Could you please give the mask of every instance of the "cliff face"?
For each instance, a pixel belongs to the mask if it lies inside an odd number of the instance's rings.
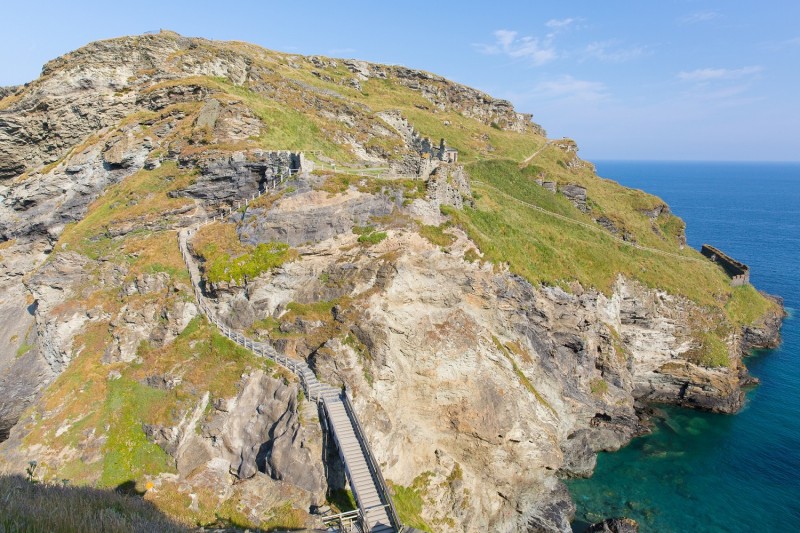
[[[615,450],[644,429],[637,408],[647,400],[728,412],[741,408],[744,351],[777,343],[782,311],[749,287],[731,288],[717,267],[683,248],[683,226],[659,200],[600,179],[576,156],[574,142],[546,143],[543,130],[503,101],[424,72],[357,61],[279,54],[241,43],[218,43],[166,33],[98,42],[48,63],[38,81],[0,95],[0,391],[0,460],[4,470],[19,471],[36,458],[42,477],[112,487],[134,480],[156,504],[190,524],[211,524],[217,516],[257,527],[313,527],[312,506],[340,505],[345,481],[336,453],[321,430],[315,406],[303,399],[292,376],[229,343],[198,315],[174,230],[224,212],[229,218],[205,227],[191,244],[207,276],[205,288],[231,326],[271,342],[286,355],[306,359],[324,382],[347,385],[387,480],[419,507],[409,520],[438,531],[568,531],[573,506],[560,477],[590,475],[597,450]],[[257,246],[278,241],[292,246],[285,258],[253,273],[230,259],[256,258]],[[428,139],[446,136],[467,166],[434,164],[421,151]],[[241,203],[269,187],[278,173],[301,165],[298,178],[240,209]],[[370,178],[369,165],[392,168],[391,179]],[[560,218],[534,218],[526,205],[533,203]],[[586,259],[596,244],[602,252],[592,261]],[[511,163],[480,162],[490,155]],[[699,291],[686,272],[705,283]]]

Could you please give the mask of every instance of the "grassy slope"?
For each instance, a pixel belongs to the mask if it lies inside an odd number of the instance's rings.
[[[135,496],[127,496],[114,491],[39,483],[34,484],[19,476],[0,476],[0,494],[5,495],[0,500],[0,531],[21,532],[55,531],[72,533],[92,531],[116,532],[139,531],[179,532],[188,530],[166,516],[151,503]]]
[[[86,215],[80,222],[68,225],[60,237],[57,249],[75,251],[93,259],[100,257],[117,249],[118,239],[113,239],[109,231],[117,226],[135,221],[140,228],[146,223],[159,221],[171,211],[192,203],[189,199],[168,197],[169,192],[190,185],[194,173],[178,169],[174,162],[167,162],[153,171],[141,170],[119,183],[108,188],[105,193],[91,204]]]
[[[772,305],[751,287],[731,289],[723,272],[711,263],[690,260],[700,256],[692,250],[679,250],[676,237],[683,226],[674,216],[652,222],[639,211],[659,205],[659,199],[594,176],[590,169],[570,170],[564,166],[567,156],[555,147],[547,147],[523,170],[517,164],[545,144],[543,136],[500,131],[451,111],[433,113],[417,107],[431,105],[420,94],[386,79],[365,81],[362,91],[340,85],[335,80],[353,76],[340,65],[329,72],[335,82],[325,82],[311,74],[311,66],[301,61],[299,68],[289,67],[280,55],[261,52],[261,60],[279,74],[321,89],[332,90],[371,109],[363,114],[379,123],[373,112],[399,109],[421,133],[436,140],[442,136],[461,153],[478,196],[475,208],[451,213],[491,261],[507,262],[513,270],[534,283],[567,285],[572,279],[607,292],[619,273],[691,299],[710,310],[710,316],[727,316],[728,326],[710,323],[701,341],[709,349],[695,355],[700,364],[721,365],[719,346],[729,327],[757,321]],[[108,436],[99,450],[82,450],[97,459],[89,461],[76,457],[50,472],[51,478],[109,487],[131,480],[140,485],[148,475],[174,471],[169,457],[145,438],[141,423],[167,424],[197,403],[205,390],[214,398],[234,394],[236,383],[244,370],[265,365],[218,335],[203,320],[195,320],[172,344],[158,350],[142,345],[139,365],[102,365],[100,358],[109,339],[108,323],[98,322],[89,327],[75,344],[85,348],[61,376],[45,392],[26,440],[31,444],[46,442],[54,449],[77,450],[91,432]],[[188,185],[194,177],[169,162],[152,171],[141,171],[112,187],[92,205],[83,221],[68,226],[56,247],[126,264],[128,268],[127,282],[141,272],[167,272],[174,281],[188,282],[173,231],[136,231],[121,238],[112,238],[108,231],[131,220],[154,221],[189,201],[166,196],[168,191]],[[229,149],[254,146],[322,151],[342,163],[354,160],[351,152],[333,139],[342,124],[309,111],[304,103],[289,99],[276,100],[223,79],[200,77],[188,81],[218,90],[216,97],[244,103],[266,124],[262,135],[237,147],[205,146],[191,149]],[[634,235],[641,244],[686,256],[687,260],[668,258],[624,246],[605,235],[544,215],[508,198],[521,199],[578,221],[593,223],[562,196],[550,194],[533,181],[541,174],[559,183],[577,183],[586,187],[593,209]],[[106,311],[115,312],[124,302],[116,289],[90,291],[69,305],[88,307],[92,300],[101,302]],[[182,384],[167,392],[142,385],[146,376],[177,372],[183,376]],[[397,498],[409,506],[401,511],[422,526],[416,493],[400,490]],[[432,241],[445,247],[450,239],[442,230],[423,226],[422,233]],[[181,134],[192,135],[191,120],[198,106],[181,107],[187,114]],[[130,123],[158,118],[146,113],[125,120]],[[120,371],[120,379],[108,380],[110,370]],[[226,510],[201,509],[206,517]],[[179,79],[159,86],[186,84]],[[183,505],[170,511],[179,514],[186,511]],[[187,292],[173,297],[192,298]],[[291,313],[310,312],[297,307]]]
[[[582,222],[593,223],[592,219],[604,215],[621,230],[633,235],[639,244],[688,257],[684,260],[634,249],[604,235],[539,213],[513,201],[507,196],[473,181],[473,187],[481,197],[475,208],[455,215],[490,259],[510,263],[511,268],[532,282],[564,285],[572,279],[608,293],[618,273],[639,280],[649,286],[687,297],[716,313],[724,313],[733,327],[758,321],[774,305],[751,287],[733,290],[719,268],[703,261],[695,250],[678,247],[684,224],[678,217],[663,214],[653,221],[642,213],[664,203],[658,198],[598,177],[590,166],[574,169],[566,167],[572,156],[554,145],[544,146],[546,141],[541,135],[501,131],[452,111],[432,111],[430,102],[420,94],[391,79],[372,79],[363,83],[360,91],[341,83],[353,76],[341,62],[337,67],[315,68],[300,60],[292,68],[275,56],[273,67],[282,75],[324,90],[334,91],[349,99],[366,104],[372,111],[399,110],[420,133],[433,139],[445,138],[449,145],[456,147],[472,178],[486,183],[509,195]],[[593,217],[578,212],[563,196],[550,194],[533,182],[539,176],[560,184],[573,183],[586,187]],[[516,165],[541,148],[541,152],[523,170]],[[311,74],[311,70],[324,71],[332,81],[325,81]]]
[[[88,461],[82,456],[50,470],[48,476],[54,479],[67,478],[79,483],[89,483],[111,488],[131,480],[142,486],[146,476],[175,471],[172,460],[157,446],[149,442],[143,433],[142,424],[176,424],[186,410],[197,405],[205,391],[209,391],[212,399],[231,396],[236,393],[235,385],[246,369],[271,367],[273,363],[258,358],[220,335],[202,319],[194,319],[175,341],[160,349],[149,348],[145,342],[138,351],[142,362],[131,364],[117,363],[110,365],[101,363],[102,351],[109,339],[105,324],[93,325],[78,341],[85,349],[48,389],[39,405],[36,420],[25,439],[27,443],[48,442],[51,448],[79,449],[85,437],[94,432],[108,436],[95,461]],[[157,389],[144,384],[145,377],[163,375],[182,377],[181,384],[170,390]],[[116,370],[122,377],[110,380],[109,373]]]
[[[618,274],[641,281],[648,286],[683,296],[715,312],[724,313],[732,325],[739,326],[756,322],[776,305],[761,295],[751,286],[734,289],[722,269],[705,259],[695,250],[688,247],[681,248],[676,235],[669,230],[682,227],[679,219],[671,215],[659,217],[654,223],[640,211],[662,204],[660,199],[640,191],[625,188],[612,181],[596,178],[590,170],[568,171],[554,165],[520,168],[511,161],[476,162],[468,167],[478,199],[475,208],[454,214],[491,260],[508,262],[511,269],[535,283],[567,285],[568,281],[577,280],[587,287],[595,287],[608,293]],[[608,213],[642,245],[685,257],[666,256],[624,245],[604,232],[592,230],[537,211],[510,198],[516,198],[579,222],[592,223],[592,218],[576,209],[563,195],[550,193],[534,182],[541,172],[563,183],[578,183],[586,186],[593,212]]]
[[[707,261],[700,261],[700,254],[690,249],[680,250],[676,241],[660,238],[643,222],[637,225],[629,224],[639,242],[655,248],[687,256],[686,260],[655,254],[624,245],[604,231],[592,231],[582,226],[539,212],[509,198],[513,197],[577,221],[592,224],[592,218],[576,209],[563,195],[553,194],[536,184],[534,174],[527,169],[520,170],[512,161],[478,162],[468,167],[475,189],[480,194],[475,209],[468,209],[455,215],[475,234],[476,239],[493,260],[509,262],[513,270],[534,282],[566,285],[568,281],[577,280],[587,287],[596,287],[608,294],[619,272],[653,286],[684,295],[700,303],[715,304],[714,293],[730,293],[728,280],[720,270]],[[626,190],[601,199],[604,211],[613,211],[628,220],[646,217],[633,211],[627,198],[618,199]],[[623,188],[607,183],[601,185],[608,189]],[[643,205],[646,198],[635,198]]]

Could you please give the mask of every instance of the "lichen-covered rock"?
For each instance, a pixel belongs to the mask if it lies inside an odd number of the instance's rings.
[[[430,175],[427,182],[427,189],[428,197],[436,207],[443,205],[455,207],[457,209],[462,209],[465,205],[472,206],[473,202],[471,188],[463,168],[459,166],[440,164]]]
[[[442,204],[458,209],[473,206],[468,174],[460,167],[422,156],[432,148],[400,111],[375,111],[348,96],[377,80],[416,92],[413,105],[421,112],[475,119],[470,134],[483,155],[493,152],[485,126],[540,136],[545,132],[505,102],[422,71],[352,60],[304,59],[238,43],[218,43],[166,33],[97,42],[47,64],[38,80],[13,92],[0,89],[0,391],[0,460],[16,469],[35,454],[58,468],[97,479],[112,443],[108,409],[134,408],[125,394],[137,389],[156,406],[132,425],[139,447],[165,451],[172,463],[144,476],[172,510],[181,498],[184,513],[199,512],[204,505],[236,507],[258,528],[279,510],[307,516],[308,507],[324,502],[327,489],[344,489],[344,475],[331,444],[325,445],[315,404],[303,400],[289,376],[221,349],[217,334],[190,341],[198,312],[177,252],[174,230],[228,210],[242,246],[281,240],[298,249],[298,259],[227,290],[209,291],[227,325],[261,336],[289,357],[305,358],[324,382],[346,385],[385,477],[417,492],[422,502],[421,517],[436,531],[568,531],[574,508],[560,477],[590,475],[598,450],[615,450],[643,431],[641,401],[650,400],[727,412],[740,408],[747,375],[739,357],[746,349],[778,342],[779,313],[730,336],[728,366],[706,368],[689,357],[697,345],[693,318],[706,311],[690,301],[619,275],[605,293],[568,279],[560,286],[533,285],[501,264],[484,263],[476,245],[459,227],[421,228],[443,224]],[[565,194],[581,211],[587,208],[586,188],[563,180],[590,167],[577,157],[575,142],[564,140],[546,143],[560,149],[554,173],[539,172],[542,187]],[[426,195],[413,182],[311,174],[312,161],[384,166],[405,177],[418,175],[427,181]],[[241,362],[225,384],[188,384],[198,358],[211,358],[219,371]],[[266,150],[262,147],[292,139],[301,130],[302,146],[323,146],[332,153]],[[298,179],[245,207],[246,200],[270,187],[285,169],[303,170]],[[61,384],[77,382],[65,402],[36,398]],[[634,238],[609,215],[597,222],[626,240]],[[666,208],[659,205],[640,217],[655,230]],[[95,404],[80,395],[97,385]],[[164,368],[141,368],[148,355]],[[61,372],[90,372],[54,382]],[[375,239],[359,239],[359,233],[381,230]],[[285,74],[312,66],[296,78]],[[307,83],[306,73],[324,82]],[[342,91],[318,86],[340,84]]]
[[[587,201],[587,195],[586,188],[575,184],[567,184],[559,186],[559,191],[582,212],[588,212]]]
[[[295,194],[289,196],[272,206],[267,217],[262,209],[256,208],[245,213],[238,231],[243,242],[254,244],[260,242],[284,242],[294,246],[322,241],[343,234],[351,234],[354,226],[369,226],[371,218],[389,215],[396,206],[395,200],[389,196],[365,194],[351,188],[340,194],[331,195],[327,192],[304,189],[300,183],[301,189]]]

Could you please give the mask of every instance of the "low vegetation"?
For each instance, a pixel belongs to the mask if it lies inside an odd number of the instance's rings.
[[[388,235],[386,232],[378,231],[372,226],[355,226],[353,232],[359,235],[357,240],[358,242],[367,246],[371,246],[377,244],[386,239]]]
[[[740,326],[745,325],[759,325],[770,312],[777,313],[777,304],[772,300],[764,297],[756,288],[749,284],[733,288],[730,298],[725,306],[728,315],[731,319],[733,323]]]
[[[232,257],[226,253],[211,261],[205,269],[206,277],[211,283],[218,283],[222,282],[236,284],[246,283],[261,274],[279,266],[296,257],[296,252],[290,249],[287,243],[262,243],[257,245],[249,252],[237,257]]]
[[[605,395],[608,391],[608,383],[602,378],[593,378],[590,383],[590,390],[592,394],[599,396]]]
[[[450,224],[446,223],[439,226],[427,225],[421,225],[418,230],[419,234],[428,240],[428,241],[437,246],[444,247],[450,246],[455,241],[455,237],[449,233],[445,233],[445,230],[449,228]]]
[[[140,364],[102,364],[103,349],[109,340],[107,328],[102,323],[90,328],[77,342],[85,347],[81,353],[47,390],[40,403],[35,409],[36,415],[25,441],[31,443],[44,442],[61,449],[82,448],[83,455],[59,464],[41,464],[48,479],[57,480],[67,478],[78,484],[95,484],[100,487],[112,488],[130,480],[142,491],[147,477],[164,472],[174,472],[174,461],[146,438],[141,424],[174,425],[189,410],[194,409],[208,390],[211,399],[231,397],[236,393],[236,384],[245,370],[261,368],[273,373],[275,365],[271,361],[259,358],[221,335],[203,319],[195,318],[173,342],[161,348],[154,348],[144,343],[139,350]],[[149,386],[145,381],[151,376],[177,378],[176,386],[168,390]],[[86,435],[107,435],[103,441],[86,440]],[[118,371],[118,377],[108,377]]]
[[[246,284],[261,274],[297,258],[297,252],[284,243],[261,243],[255,246],[243,244],[239,241],[234,224],[214,223],[200,229],[192,242],[192,247],[203,260],[204,275],[210,283]]]
[[[152,503],[144,500],[139,496],[130,496],[117,491],[74,486],[64,483],[32,483],[21,476],[0,476],[0,528],[2,532],[42,532],[46,531],[77,532],[99,531],[120,533],[134,531],[184,532],[187,528],[167,516]]]
[[[537,400],[540,403],[550,410],[554,415],[556,412],[549,402],[541,395],[524,373],[517,363],[509,348],[501,343],[497,338],[493,336],[492,339],[496,347],[501,354],[505,356],[507,360],[511,363],[513,370],[520,382]]]
[[[685,256],[685,259],[657,254],[625,245],[596,225],[590,216],[580,212],[563,195],[550,193],[534,181],[539,171],[532,173],[530,167],[521,169],[509,160],[475,163],[469,167],[474,187],[481,195],[474,208],[448,211],[479,246],[485,258],[495,262],[507,262],[511,269],[535,284],[559,285],[568,289],[570,281],[577,280],[585,287],[595,287],[609,295],[619,273],[638,280],[651,287],[664,289],[674,294],[685,296],[703,305],[719,306],[716,294],[730,294],[729,280],[720,270],[701,258],[699,253],[688,249],[680,250],[677,242],[665,241],[646,235],[650,228],[634,234],[639,241],[651,244],[655,238],[664,251]],[[566,218],[559,218],[532,208],[523,201]],[[598,228],[594,231],[577,223],[590,224]],[[606,187],[624,189],[609,182]],[[608,204],[606,211],[614,210],[616,205]],[[647,217],[630,213],[630,217]],[[510,201],[511,196],[522,202]]]
[[[342,513],[358,509],[353,493],[349,490],[343,489],[338,489],[336,490],[331,490],[328,495],[328,501],[335,512]]]
[[[729,367],[730,363],[728,347],[721,336],[714,332],[703,332],[696,337],[695,345],[686,355],[687,360],[694,363],[702,366],[711,368],[718,367]]]
[[[85,217],[79,222],[68,225],[60,237],[56,250],[66,250],[75,251],[94,259],[107,256],[116,250],[121,239],[130,235],[148,234],[147,225],[152,224],[153,228],[168,227],[170,219],[177,216],[176,211],[192,202],[185,198],[171,198],[168,193],[188,186],[194,178],[194,172],[178,169],[175,162],[167,162],[155,170],[141,170],[119,183],[108,188],[104,194],[91,204]]]
[[[423,519],[422,514],[424,503],[424,498],[426,494],[430,478],[433,474],[425,472],[414,479],[411,486],[406,487],[392,483],[390,487],[393,494],[392,499],[401,522],[405,525],[412,527],[431,533],[433,531],[427,522]]]

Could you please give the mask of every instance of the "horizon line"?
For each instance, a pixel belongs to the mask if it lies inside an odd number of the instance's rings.
[[[701,159],[637,159],[615,158],[582,158],[585,161],[592,162],[596,161],[601,162],[628,162],[657,163],[723,163],[746,164],[800,164],[800,160],[737,160],[715,159],[709,159],[705,160]]]

